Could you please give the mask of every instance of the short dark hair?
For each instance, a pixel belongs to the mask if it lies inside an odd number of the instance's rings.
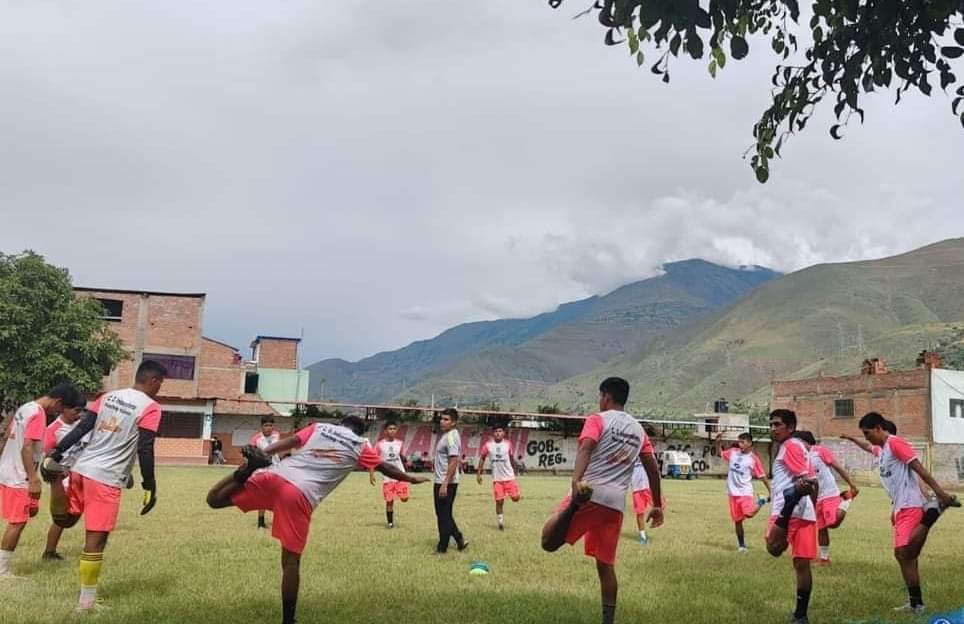
[[[609,377],[602,381],[599,387],[600,393],[608,394],[617,405],[625,406],[629,396],[630,386],[626,380],[618,377]]]
[[[504,431],[506,427],[502,424],[500,423],[496,423],[492,428],[493,431],[498,430],[500,429]]]
[[[796,430],[792,435],[792,436],[801,440],[809,445],[813,446],[817,444],[817,442],[812,433],[812,432],[805,430]]]
[[[459,418],[459,414],[457,408],[446,408],[441,411],[441,415],[449,416],[453,422],[457,422]]]
[[[783,424],[792,429],[796,429],[797,423],[797,416],[793,410],[785,409],[776,409],[770,412],[769,417],[770,420],[776,419],[780,420]]]
[[[738,440],[744,440],[752,443],[753,442],[753,438],[751,433],[747,432],[743,432],[738,435]]]
[[[398,422],[393,419],[389,419],[391,420],[387,420],[384,424],[384,428],[386,428],[390,426],[394,426],[396,427],[398,426]]]
[[[45,395],[49,398],[61,401],[62,405],[67,408],[80,408],[86,406],[86,400],[83,394],[73,385],[69,383],[59,383],[49,390]]]
[[[274,424],[275,420],[274,421],[274,416],[270,415],[265,415],[261,417],[260,422],[262,426],[269,423]]]
[[[879,427],[887,431],[886,425],[889,421],[883,417],[879,412],[867,412],[861,419],[858,424],[860,429],[873,429]]]
[[[881,427],[891,435],[897,435],[897,428],[895,423],[889,420],[885,419],[885,423]]]
[[[341,425],[353,431],[356,435],[361,436],[364,434],[366,427],[365,421],[357,416],[345,416],[340,422]]]
[[[136,383],[143,383],[150,379],[163,379],[167,376],[168,372],[164,366],[158,362],[153,360],[144,360],[139,365],[136,372],[135,379]]]

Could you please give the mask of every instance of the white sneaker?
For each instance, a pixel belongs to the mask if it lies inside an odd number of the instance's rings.
[[[748,552],[748,548],[744,546],[740,546],[739,548],[738,546],[738,552],[743,553]]]
[[[926,611],[926,607],[923,605],[919,605],[915,607],[912,607],[909,602],[893,609],[895,612],[912,613],[916,615],[923,615]]]
[[[95,614],[101,612],[110,610],[110,608],[99,599],[91,603],[80,603],[75,607],[75,612],[85,614]]]

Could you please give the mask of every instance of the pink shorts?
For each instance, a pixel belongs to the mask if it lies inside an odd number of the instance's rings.
[[[815,521],[804,520],[799,518],[791,518],[787,533],[787,540],[791,550],[792,558],[797,559],[815,559],[817,555],[817,525]],[[768,536],[778,516],[770,516],[765,536]]]
[[[392,502],[397,498],[404,502],[408,501],[409,495],[409,486],[408,482],[398,481],[392,482],[384,482],[383,485],[382,491],[385,502]]]
[[[30,498],[28,488],[18,488],[0,485],[0,494],[3,520],[11,524],[19,524],[26,523],[28,519],[36,515],[39,509],[39,500]]]
[[[904,508],[897,511],[891,518],[893,527],[893,542],[896,549],[907,545],[916,526],[920,524],[924,515],[924,509],[920,507]]]
[[[615,564],[617,550],[623,517],[623,512],[590,502],[582,505],[573,517],[565,538],[566,543],[572,545],[584,536],[584,551],[586,555],[595,558],[598,562],[609,565]],[[567,496],[558,507],[556,511],[561,511],[569,505],[571,497]]]
[[[818,530],[826,528],[833,525],[837,522],[837,514],[842,500],[840,496],[835,496],[816,500],[816,507],[817,524]]]
[[[110,486],[77,473],[71,473],[67,493],[68,500],[67,507],[67,514],[74,516],[83,515],[85,520],[85,529],[90,531],[105,532],[113,531],[116,526],[121,500],[121,488]]]
[[[493,494],[495,501],[503,501],[507,496],[514,501],[518,501],[521,497],[519,488],[517,482],[514,480],[510,480],[506,481],[493,481]]]
[[[645,513],[648,508],[652,506],[653,500],[651,489],[645,489],[643,490],[638,490],[633,492],[633,506],[634,514],[638,516]]]
[[[284,549],[299,554],[303,552],[307,541],[313,508],[302,492],[275,472],[261,471],[250,477],[241,490],[232,496],[231,502],[243,512],[254,510],[268,510],[273,511],[272,536],[279,540]]]
[[[735,522],[741,522],[754,516],[759,509],[753,496],[746,495],[740,496],[729,495],[729,506],[731,519]]]

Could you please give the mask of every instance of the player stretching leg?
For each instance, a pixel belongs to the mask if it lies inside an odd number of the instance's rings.
[[[120,507],[121,491],[128,483],[135,454],[139,460],[144,498],[141,515],[148,513],[156,503],[156,484],[154,472],[154,440],[161,421],[161,408],[155,400],[167,373],[166,369],[156,361],[145,360],[137,368],[134,387],[106,393],[95,401],[81,420],[44,459],[42,469],[47,480],[63,478],[62,468],[59,463],[70,449],[92,431],[89,441],[70,472],[67,510],[65,515],[54,516],[54,522],[65,528],[73,527],[83,514],[86,529],[85,542],[79,565],[80,590],[77,611],[90,612],[96,608],[97,587],[105,548],[110,534],[115,528]]]
[[[43,449],[44,454],[49,453],[77,425],[84,410],[86,403],[80,396],[80,405],[73,407],[65,407],[61,415],[50,424],[45,430]],[[65,514],[67,509],[67,493],[69,489],[69,476],[62,479],[56,479],[50,482],[50,508],[52,516],[61,516]],[[48,530],[46,546],[42,556],[42,560],[62,561],[63,557],[56,551],[64,528],[52,521]],[[84,438],[65,453],[59,465],[68,471],[90,439],[90,432]]]
[[[306,544],[313,510],[357,467],[376,470],[389,477],[411,483],[423,483],[426,479],[411,476],[382,461],[363,435],[366,424],[359,418],[350,416],[341,420],[339,425],[317,423],[309,425],[292,436],[270,445],[263,452],[250,445],[242,450],[247,461],[231,475],[218,482],[207,495],[207,503],[214,509],[234,506],[243,511],[270,509],[273,513],[272,536],[280,541],[282,549],[282,596],[283,624],[294,624],[300,577],[300,559]],[[273,466],[270,456],[293,451],[290,456]]]
[[[756,453],[752,451],[753,439],[750,433],[739,433],[736,448],[722,449],[722,431],[717,434],[714,440],[717,455],[728,465],[727,484],[730,514],[735,527],[738,552],[747,552],[743,522],[755,516],[765,503],[765,499],[755,499],[752,479],[756,478],[762,480],[770,496],[771,487],[762,463]]]
[[[281,438],[280,434],[274,428],[275,425],[273,416],[268,415],[261,418],[260,422],[261,430],[250,439],[249,444],[263,451],[271,445],[277,443]],[[265,511],[261,510],[257,516],[257,528],[267,528],[265,515]],[[281,460],[277,454],[271,455],[272,464],[275,465]]]
[[[401,440],[396,439],[398,427],[394,421],[390,421],[385,424],[383,432],[384,437],[376,443],[375,447],[382,462],[389,464],[400,472],[405,472],[403,461],[403,444]],[[409,490],[408,483],[383,475],[383,483],[382,490],[385,504],[387,528],[394,528],[394,499],[398,499],[403,503],[409,500]],[[375,486],[375,466],[369,469],[371,485]]]
[[[652,528],[661,526],[663,519],[659,472],[650,440],[637,420],[623,410],[629,393],[629,385],[625,380],[613,377],[605,379],[600,386],[599,412],[587,418],[579,438],[579,446],[572,477],[571,494],[565,498],[543,527],[541,545],[545,551],[554,552],[567,543],[571,545],[583,537],[585,554],[595,558],[600,583],[603,624],[612,624],[615,620],[618,585],[614,567],[622,521],[626,494],[631,485],[633,462],[640,457],[649,478],[654,501],[649,517]]]
[[[888,432],[894,429],[892,424],[877,412],[870,412],[861,419],[858,425],[863,435],[864,441],[845,435],[841,437],[850,440],[879,459],[880,480],[892,501],[891,521],[893,526],[894,555],[899,564],[909,597],[908,603],[895,609],[921,614],[925,612],[918,566],[918,559],[931,529],[945,509],[952,506],[959,507],[960,503],[957,498],[946,493],[923,466],[912,447],[906,440]],[[936,495],[930,499],[925,498],[920,486],[922,480]]]
[[[481,448],[479,465],[476,478],[478,484],[481,484],[486,459],[491,458],[491,468],[493,483],[493,493],[498,526],[499,530],[504,530],[504,501],[507,496],[514,502],[518,502],[521,497],[513,466],[513,448],[511,442],[505,439],[505,430],[503,426],[496,426],[493,431],[493,439],[486,442]]]
[[[72,385],[62,384],[56,386],[45,395],[20,407],[10,421],[5,437],[5,443],[0,458],[0,493],[2,516],[7,524],[0,542],[0,578],[15,578],[11,570],[11,560],[27,521],[38,513],[41,491],[41,480],[36,470],[35,457],[43,437],[47,415],[58,416],[64,409],[76,407],[83,404],[83,397]]]
[[[810,459],[817,476],[819,491],[816,505],[819,551],[819,565],[825,566],[830,564],[830,541],[829,530],[838,528],[844,521],[851,502],[858,495],[859,490],[849,474],[841,465],[837,463],[833,454],[828,448],[818,444],[811,432],[798,430],[793,435],[803,441],[810,447]],[[836,471],[850,487],[849,491],[842,497],[831,469]]]
[[[808,624],[808,609],[812,588],[811,561],[816,558],[817,535],[814,499],[817,489],[806,444],[792,436],[797,424],[796,414],[792,410],[778,409],[769,413],[771,439],[781,446],[773,463],[772,509],[766,536],[767,551],[777,558],[790,546],[796,580],[796,605],[790,621],[796,624]]]

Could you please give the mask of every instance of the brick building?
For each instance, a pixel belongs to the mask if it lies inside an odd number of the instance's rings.
[[[230,461],[240,459],[239,448],[258,430],[261,416],[268,415],[279,417],[289,414],[293,403],[307,396],[308,372],[298,370],[298,339],[259,336],[252,345],[254,358],[246,362],[238,349],[203,335],[204,293],[168,293],[109,289],[75,288],[77,295],[99,299],[110,327],[120,337],[130,356],[104,377],[104,391],[131,386],[137,365],[145,359],[157,360],[169,370],[159,398],[163,413],[156,449],[158,460],[171,463],[207,463],[211,436],[216,434],[223,441],[225,454]],[[259,356],[272,366],[263,370],[258,362]],[[304,393],[298,392],[303,383]]]
[[[864,360],[859,374],[833,377],[820,375],[809,379],[774,381],[771,387],[771,409],[787,408],[797,412],[799,428],[809,430],[838,456],[846,467],[863,478],[873,478],[873,458],[850,443],[839,439],[840,434],[859,436],[858,421],[866,412],[877,411],[896,424],[900,436],[908,440],[919,452],[923,462],[941,483],[953,486],[964,486],[964,372],[943,370],[940,355],[930,352],[921,352],[915,369],[891,371],[880,358]]]

